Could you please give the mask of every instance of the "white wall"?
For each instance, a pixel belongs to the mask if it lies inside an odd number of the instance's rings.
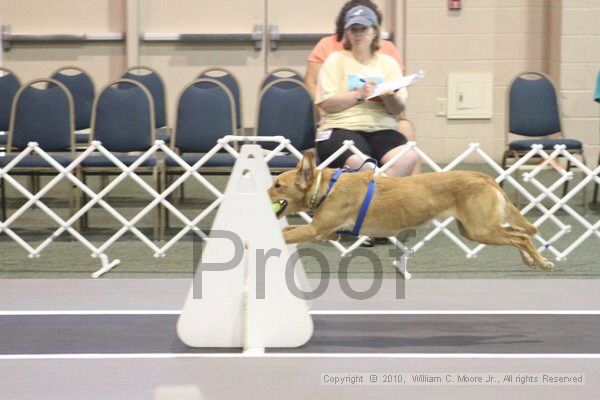
[[[409,72],[419,69],[427,71],[427,78],[411,89],[407,118],[413,121],[416,126],[418,143],[438,161],[448,161],[464,151],[471,142],[479,142],[485,151],[499,160],[504,148],[505,113],[506,103],[505,97],[508,84],[517,73],[527,70],[546,71],[548,62],[548,0],[515,0],[507,1],[485,0],[465,2],[461,11],[449,11],[445,1],[429,0],[406,0],[406,19],[405,55]],[[436,116],[436,98],[445,98],[447,94],[447,78],[449,73],[469,73],[493,73],[493,117],[486,120],[448,120],[444,117]]]
[[[600,148],[600,104],[592,101],[596,80],[596,75],[600,69],[600,0],[563,0],[560,16],[562,29],[560,39],[560,69],[559,82],[562,98],[564,131],[567,136],[581,140],[586,144],[585,150],[587,154],[588,164],[596,165]]]
[[[445,0],[377,0],[384,13],[385,29],[393,32],[398,47],[404,54],[408,73],[424,68],[429,76],[411,89],[407,117],[415,123],[418,143],[438,161],[448,161],[464,150],[470,142],[479,141],[486,151],[499,160],[504,147],[506,88],[513,76],[527,69],[550,73],[562,93],[565,135],[583,140],[594,164],[600,147],[599,105],[591,100],[594,80],[600,65],[600,0],[468,0],[461,11],[449,11]],[[127,0],[139,2],[139,32],[248,32],[255,22],[278,23],[283,32],[304,32],[332,31],[334,17],[343,0],[332,0],[325,5],[322,0],[202,0]],[[281,45],[275,53],[265,49],[257,53],[249,45],[213,44],[141,44],[139,48],[139,61],[157,69],[164,76],[167,86],[170,119],[174,117],[174,102],[181,87],[203,68],[213,65],[228,67],[241,78],[245,126],[253,126],[258,81],[267,69],[281,65],[290,65],[303,71],[304,59],[312,47],[311,43]],[[13,0],[0,2],[1,23],[10,23],[14,33],[125,32],[131,24],[126,13],[126,0],[83,1],[77,0]],[[59,66],[71,64],[79,65],[90,72],[99,86],[119,76],[127,66],[128,55],[125,43],[97,44],[19,44],[3,54],[4,65],[15,70],[24,81],[49,74]],[[490,120],[451,120],[436,115],[436,99],[446,97],[447,75],[453,73],[488,72],[494,75],[493,116]]]

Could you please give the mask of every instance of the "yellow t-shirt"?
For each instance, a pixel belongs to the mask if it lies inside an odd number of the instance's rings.
[[[378,83],[387,82],[403,77],[402,72],[397,62],[391,57],[377,52],[368,65],[364,65],[355,60],[351,52],[346,50],[333,53],[327,58],[319,72],[315,104],[319,104],[334,95],[359,89],[363,83],[360,79],[369,80],[374,80]],[[334,128],[371,132],[389,129],[396,129],[397,123],[395,116],[388,113],[381,101],[365,101],[340,112],[328,114],[324,112],[319,131],[328,130]],[[407,89],[403,88],[397,92],[396,96],[405,104],[408,96]]]

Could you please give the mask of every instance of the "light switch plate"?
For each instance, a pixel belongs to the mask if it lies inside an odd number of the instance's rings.
[[[436,115],[439,116],[446,116],[447,112],[447,99],[445,98],[436,98]]]

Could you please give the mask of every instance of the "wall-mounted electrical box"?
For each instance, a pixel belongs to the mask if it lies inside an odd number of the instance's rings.
[[[492,96],[493,78],[492,74],[449,74],[448,79],[447,110],[447,119],[488,119],[492,117]]]

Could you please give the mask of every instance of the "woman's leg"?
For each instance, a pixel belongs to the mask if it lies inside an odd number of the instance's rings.
[[[368,156],[372,156],[371,148],[361,132],[338,129],[336,128],[332,130],[331,134],[327,140],[317,141],[316,144],[317,152],[320,162],[324,161],[336,152],[339,148],[343,146],[343,142],[347,140],[352,140],[355,147]],[[331,162],[328,167],[336,168],[343,167],[347,165],[352,168],[359,168],[363,161],[362,158],[356,155],[348,149]]]
[[[368,140],[370,145],[373,150],[374,155],[383,165],[388,162],[400,152],[405,150],[407,141],[403,134],[397,131],[391,129],[389,130],[379,131],[371,133]],[[401,177],[411,175],[415,167],[419,160],[419,156],[415,151],[411,149],[398,158],[385,172],[391,176]]]
[[[398,131],[402,133],[407,140],[408,141],[415,141],[416,136],[415,135],[415,131],[414,126],[411,122],[407,120],[402,118],[397,121],[397,127]]]
[[[402,177],[412,175],[417,167],[419,167],[420,158],[414,150],[410,149],[391,165],[386,171],[389,176]],[[381,159],[382,164],[386,163],[390,160],[397,154],[405,149],[408,145],[401,145],[387,152]]]
[[[355,170],[359,168],[360,166],[360,170],[373,170],[374,166],[370,163],[364,163],[364,160],[360,157],[354,154],[347,159],[346,158],[345,166],[347,166]]]
[[[416,139],[415,131],[414,126],[411,122],[405,119],[399,119],[397,125],[398,129],[404,136],[408,141],[415,141]],[[414,175],[421,172],[421,162],[420,157],[415,164],[410,174],[410,175]]]

